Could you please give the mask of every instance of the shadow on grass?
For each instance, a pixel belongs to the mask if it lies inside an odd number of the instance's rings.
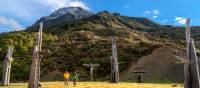
[[[144,80],[143,84],[144,83],[153,84],[184,84],[180,82],[174,82],[167,80],[152,80],[154,81],[150,80],[152,81],[148,80]],[[120,82],[131,83],[139,83],[137,81],[129,80],[124,80],[126,81],[122,81]]]
[[[8,86],[29,86],[25,83],[12,83]]]

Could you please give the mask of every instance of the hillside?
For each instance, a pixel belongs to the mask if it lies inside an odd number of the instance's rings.
[[[134,76],[131,76],[135,66],[136,65],[144,67],[147,66],[158,66],[155,64],[150,63],[152,62],[159,63],[170,62],[165,64],[161,64],[156,68],[160,69],[159,72],[152,69],[152,67],[146,69],[150,72],[146,74],[152,76],[146,79],[153,81],[158,81],[163,80],[177,82],[182,82],[182,74],[183,64],[177,63],[178,62],[175,58],[169,55],[174,55],[174,53],[167,54],[163,52],[170,52],[175,50],[179,53],[184,53],[184,32],[183,27],[177,27],[160,25],[150,20],[145,18],[133,17],[122,16],[118,13],[109,13],[108,11],[104,11],[93,15],[74,20],[64,21],[52,25],[44,28],[43,39],[43,50],[47,50],[52,52],[49,54],[45,54],[41,64],[42,68],[42,80],[62,80],[62,72],[66,69],[70,71],[75,70],[79,73],[81,80],[88,80],[88,74],[89,69],[82,66],[82,64],[87,63],[99,63],[100,67],[96,70],[97,76],[96,74],[97,79],[102,80],[108,80],[110,71],[111,42],[111,37],[108,29],[112,29],[116,35],[117,42],[117,46],[119,65],[121,75],[121,79],[125,81],[134,81]],[[0,48],[2,49],[0,52],[0,61],[3,61],[9,44],[15,47],[14,56],[14,60],[12,70],[11,81],[24,81],[28,80],[29,72],[30,72],[31,56],[35,39],[35,34],[38,30],[38,26],[30,26],[27,30],[16,32],[1,34],[0,37]],[[199,40],[195,36],[195,41],[198,46]],[[197,34],[200,33],[197,28],[193,29]],[[0,64],[0,76],[2,72],[2,64]],[[177,79],[170,79],[177,76],[181,76]],[[176,54],[184,58],[184,54]],[[162,49],[163,47],[167,47],[166,49]],[[162,53],[158,55],[158,54],[154,52]],[[172,77],[166,76],[166,74],[171,76]],[[174,74],[175,71],[178,74]],[[199,45],[197,48],[200,49]],[[156,74],[158,75],[151,75]]]

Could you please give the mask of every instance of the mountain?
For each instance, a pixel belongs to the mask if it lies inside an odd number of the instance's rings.
[[[37,21],[35,21],[37,22],[30,27],[30,28],[37,27],[42,21],[44,25],[44,27],[46,27],[47,28],[60,23],[72,21],[78,20],[84,18],[86,18],[95,14],[91,12],[84,9],[80,7],[63,7],[65,8],[61,8],[52,13],[48,16],[45,16],[41,18]]]
[[[144,79],[149,82],[161,82],[165,81],[170,82],[183,82],[183,63],[177,59],[174,55],[184,58],[186,54],[185,51],[184,27],[180,27],[161,25],[150,20],[145,18],[139,17],[133,17],[123,16],[118,13],[111,13],[107,11],[103,11],[96,14],[84,15],[89,12],[80,8],[71,7],[67,8],[62,8],[56,11],[49,16],[44,19],[53,17],[52,24],[50,20],[37,21],[35,25],[42,21],[46,26],[44,26],[43,41],[43,50],[51,51],[51,53],[43,55],[41,67],[42,71],[41,78],[43,80],[63,80],[63,71],[67,70],[71,71],[76,70],[80,76],[80,80],[88,80],[89,69],[82,66],[82,64],[93,63],[97,63],[101,65],[95,71],[97,80],[109,80],[110,74],[110,56],[112,55],[111,48],[111,38],[110,29],[115,33],[117,44],[118,58],[119,62],[120,78],[123,81],[135,81],[136,74],[134,74],[134,71],[137,71],[139,67],[148,72],[144,75]],[[0,49],[1,47],[0,56],[0,61],[2,61],[5,56],[7,49],[8,45],[11,45],[15,47],[14,53],[13,57],[15,58],[12,67],[12,73],[11,77],[12,81],[24,81],[28,80],[28,76],[30,71],[31,57],[33,48],[35,41],[35,34],[38,30],[38,26],[30,26],[27,30],[0,35]],[[199,29],[200,27],[192,27],[192,32],[198,54],[199,56],[199,48],[200,50],[198,35],[200,33]],[[72,20],[70,15],[65,15],[69,13],[74,13],[79,14],[77,20],[73,14],[74,18]],[[62,19],[60,18],[66,16],[66,18],[70,18],[70,20]],[[2,72],[2,66],[0,63],[0,75]]]

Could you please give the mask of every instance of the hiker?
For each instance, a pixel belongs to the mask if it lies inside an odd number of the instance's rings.
[[[72,81],[73,79],[74,88],[76,85],[76,83],[78,79],[78,74],[75,72],[74,72],[71,77]]]
[[[65,86],[67,84],[68,86],[68,80],[70,76],[69,72],[67,71],[64,72],[64,76]]]

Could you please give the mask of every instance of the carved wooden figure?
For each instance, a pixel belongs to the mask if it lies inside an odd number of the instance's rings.
[[[32,58],[31,71],[29,77],[29,81],[28,88],[39,88],[40,86],[39,80],[40,78],[40,69],[41,57],[40,53],[42,50],[42,33],[43,25],[41,22],[39,31],[36,37],[36,41],[33,52]]]
[[[3,70],[2,81],[2,85],[6,86],[9,85],[10,78],[11,64],[13,60],[12,56],[13,52],[13,48],[9,46],[7,54],[5,59],[3,63]]]
[[[187,56],[186,61],[187,61],[184,66],[184,88],[200,88],[199,74],[198,61],[195,48],[193,39],[189,36],[191,35],[189,24],[190,26],[190,19],[187,19],[186,24],[186,40],[187,52]]]
[[[119,81],[119,73],[118,62],[117,55],[116,44],[116,40],[114,35],[113,33],[112,40],[112,51],[111,64],[111,83],[118,83]]]

